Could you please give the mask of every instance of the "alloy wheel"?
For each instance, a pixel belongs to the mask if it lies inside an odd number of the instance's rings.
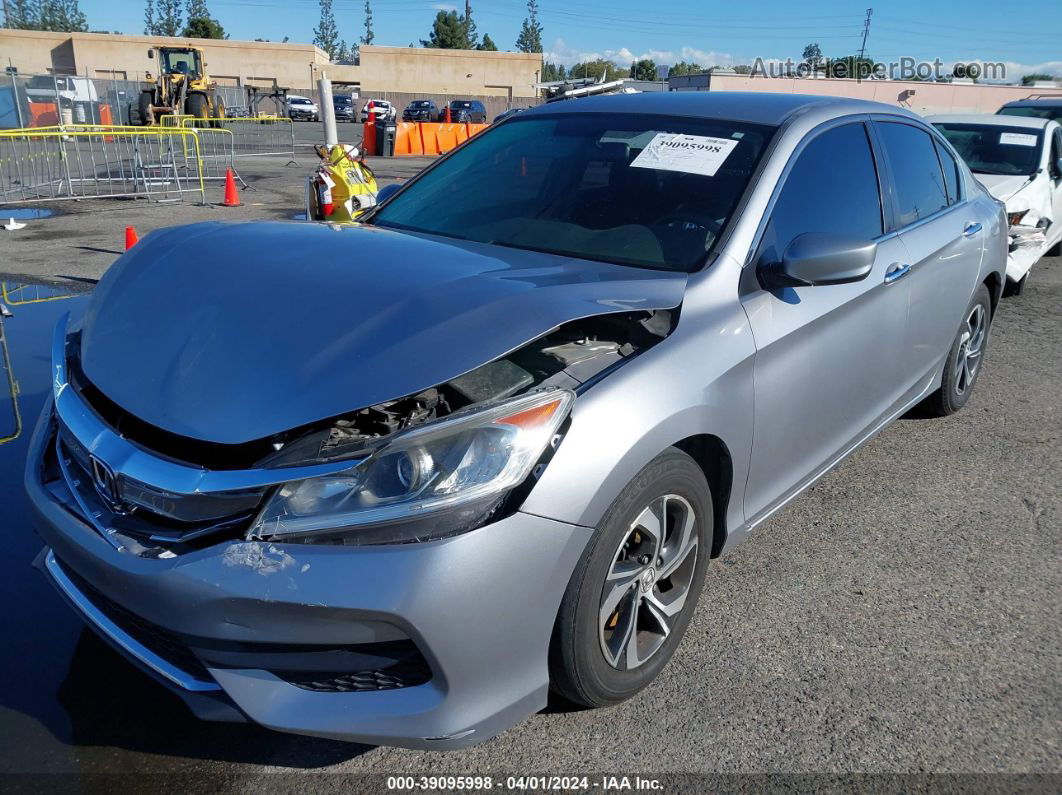
[[[983,305],[979,302],[971,310],[964,324],[952,369],[955,374],[955,386],[956,394],[963,395],[970,389],[978,371],[987,331],[987,314]]]
[[[607,662],[617,670],[632,670],[646,663],[663,645],[686,603],[695,571],[698,551],[697,517],[690,502],[675,494],[667,494],[653,500],[633,521],[618,548],[603,586],[599,612],[599,636],[601,649]]]

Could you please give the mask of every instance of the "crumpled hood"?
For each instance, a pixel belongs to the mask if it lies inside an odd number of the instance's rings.
[[[87,377],[112,401],[142,420],[173,433],[219,443],[245,442],[434,387],[504,354],[568,321],[611,312],[673,308],[682,301],[687,275],[620,266],[379,229],[290,222],[219,223],[211,222],[153,232],[115,263],[95,289],[82,323],[82,366]]]
[[[1011,198],[1021,189],[1032,182],[1028,175],[1006,175],[984,174],[979,173],[975,175],[978,181],[982,183],[993,197],[1005,202]]]

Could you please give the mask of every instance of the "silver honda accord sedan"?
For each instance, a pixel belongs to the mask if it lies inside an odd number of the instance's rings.
[[[83,315],[60,323],[52,345],[53,395],[37,427],[25,483],[45,546],[36,562],[90,626],[207,719],[251,721],[284,731],[378,744],[447,749],[483,741],[544,707],[550,689],[579,706],[612,706],[646,687],[672,657],[699,599],[707,565],[909,408],[946,416],[965,405],[981,371],[1007,257],[1007,219],[937,131],[909,112],[887,105],[835,98],[767,94],[677,93],[601,97],[546,104],[496,124],[385,197],[373,214],[351,227],[286,222],[206,223],[155,232],[118,260],[101,281]]]

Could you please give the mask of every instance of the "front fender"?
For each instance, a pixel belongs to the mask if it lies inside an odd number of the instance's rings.
[[[727,502],[727,533],[743,525],[743,494],[752,442],[754,341],[744,312],[736,300],[698,311],[684,304],[682,317],[674,333],[579,396],[573,409],[571,425],[556,453],[520,509],[525,512],[584,526],[597,526],[605,512],[636,474],[665,449],[691,436],[706,434],[721,438],[732,458],[733,486]]]

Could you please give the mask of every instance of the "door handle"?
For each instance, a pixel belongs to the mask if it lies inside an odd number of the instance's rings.
[[[966,237],[972,237],[981,231],[983,225],[979,222],[969,222],[964,226],[963,235]]]
[[[895,282],[907,275],[911,270],[911,264],[904,264],[894,263],[888,268],[883,281],[887,284]]]

